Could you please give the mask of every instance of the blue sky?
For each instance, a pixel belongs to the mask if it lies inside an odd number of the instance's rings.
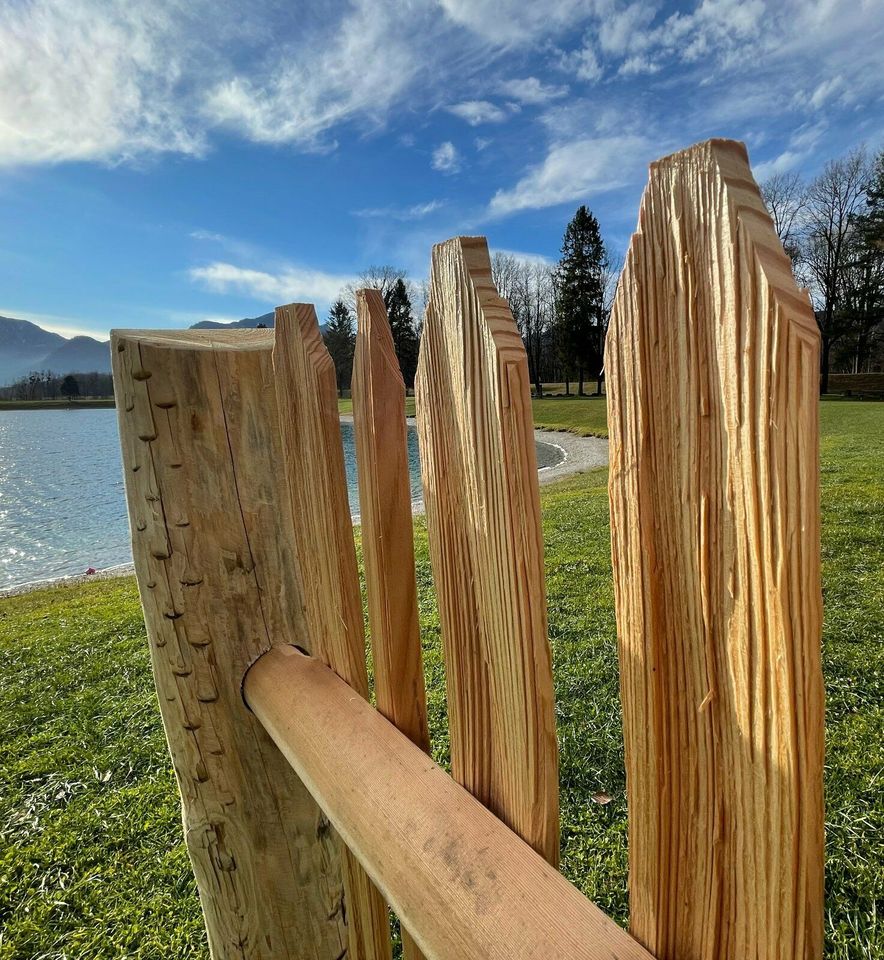
[[[863,142],[876,151],[884,145],[884,0],[711,0],[682,4],[612,0],[496,0],[358,0],[354,3],[205,0],[8,0],[0,8],[0,201],[5,229],[0,240],[0,314],[23,317],[62,332],[105,335],[112,326],[177,327],[207,318],[239,319],[293,300],[313,301],[322,315],[339,288],[371,264],[393,263],[422,279],[432,243],[460,233],[485,233],[492,247],[555,258],[566,221],[581,202],[593,209],[612,248],[625,250],[650,160],[713,135],[745,140],[758,180],[778,169],[814,174],[827,159]]]

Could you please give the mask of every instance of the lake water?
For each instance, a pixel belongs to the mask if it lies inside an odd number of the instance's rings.
[[[0,589],[42,579],[83,573],[89,568],[102,569],[132,562],[115,409],[55,410],[0,411]],[[352,425],[342,423],[351,510],[359,512]],[[409,452],[413,498],[421,498],[416,430],[409,429]],[[549,444],[537,443],[538,465],[547,467],[561,460],[561,450]]]

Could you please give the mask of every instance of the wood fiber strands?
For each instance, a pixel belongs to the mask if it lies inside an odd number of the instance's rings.
[[[337,673],[363,698],[368,698],[363,616],[341,438],[334,366],[320,334],[314,306],[308,304],[293,304],[276,308],[273,359],[284,474],[288,477],[296,553],[303,571],[306,622],[313,646],[310,652]],[[349,849],[342,849],[350,946],[349,960],[382,960],[391,956],[388,909]]]
[[[455,238],[433,248],[429,296],[415,386],[423,484],[433,572],[438,596],[447,676],[453,776],[551,863],[557,864],[559,848],[557,754],[537,475],[526,354],[507,303],[495,292],[485,238]]]
[[[617,294],[606,344],[611,457],[610,490],[614,572],[624,718],[629,812],[631,930],[660,960],[816,960],[822,953],[823,833],[823,692],[820,659],[821,616],[818,465],[818,334],[807,294],[799,289],[757,189],[743,144],[716,139],[654,162]]]
[[[329,822],[242,700],[241,681],[249,665],[275,643],[296,643],[310,649],[292,537],[288,493],[279,466],[281,459],[271,361],[272,332],[113,332],[113,366],[133,551],[161,713],[181,796],[185,840],[194,867],[213,960],[338,960],[347,944],[339,847]]]
[[[405,402],[405,389],[382,296],[378,290],[357,290],[357,332],[352,381],[353,414],[359,481],[360,517],[377,709],[417,746],[429,753],[430,747],[418,615]],[[409,934],[403,929],[403,952],[406,960],[421,957]]]

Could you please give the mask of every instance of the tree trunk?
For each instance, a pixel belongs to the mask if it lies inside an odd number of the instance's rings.
[[[824,336],[822,338],[820,361],[820,394],[825,396],[828,392],[831,342],[828,337]]]
[[[578,396],[585,396],[584,385],[584,372],[582,366],[578,368]]]

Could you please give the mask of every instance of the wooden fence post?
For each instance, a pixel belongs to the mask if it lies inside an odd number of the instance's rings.
[[[272,332],[113,332],[112,341],[114,376],[134,556],[163,722],[181,794],[186,844],[195,870],[213,960],[339,960],[347,944],[339,848],[327,820],[241,698],[241,682],[249,664],[275,644],[296,643],[310,649],[292,537],[292,520],[283,472],[271,362]]]
[[[357,333],[352,382],[353,413],[359,482],[360,514],[371,641],[374,665],[376,705],[379,711],[426,753],[430,752],[425,688],[419,630],[404,385],[383,300],[378,290],[358,290],[357,295]],[[419,960],[420,954],[406,929],[402,930],[404,960]]]
[[[711,140],[653,164],[613,309],[606,358],[611,446],[610,499],[629,802],[631,932],[661,960],[814,960],[822,954],[823,828],[822,788],[823,712],[818,476],[818,332],[806,292],[799,291],[752,177],[742,144]]]
[[[494,288],[485,238],[455,238],[433,248],[429,298],[420,350],[416,391],[422,474],[433,570],[439,602],[448,689],[452,770],[454,777],[552,864],[558,863],[559,848],[557,751],[535,449],[526,354],[508,306]]]
[[[320,334],[314,307],[309,304],[293,304],[276,309],[273,360],[283,457],[281,463],[288,478],[297,557],[304,576],[305,617],[313,645],[311,652],[339,675],[362,697],[368,699],[368,688],[362,608],[341,438],[334,365]],[[388,907],[350,851],[341,847],[349,933],[349,960],[383,960],[392,956]]]

